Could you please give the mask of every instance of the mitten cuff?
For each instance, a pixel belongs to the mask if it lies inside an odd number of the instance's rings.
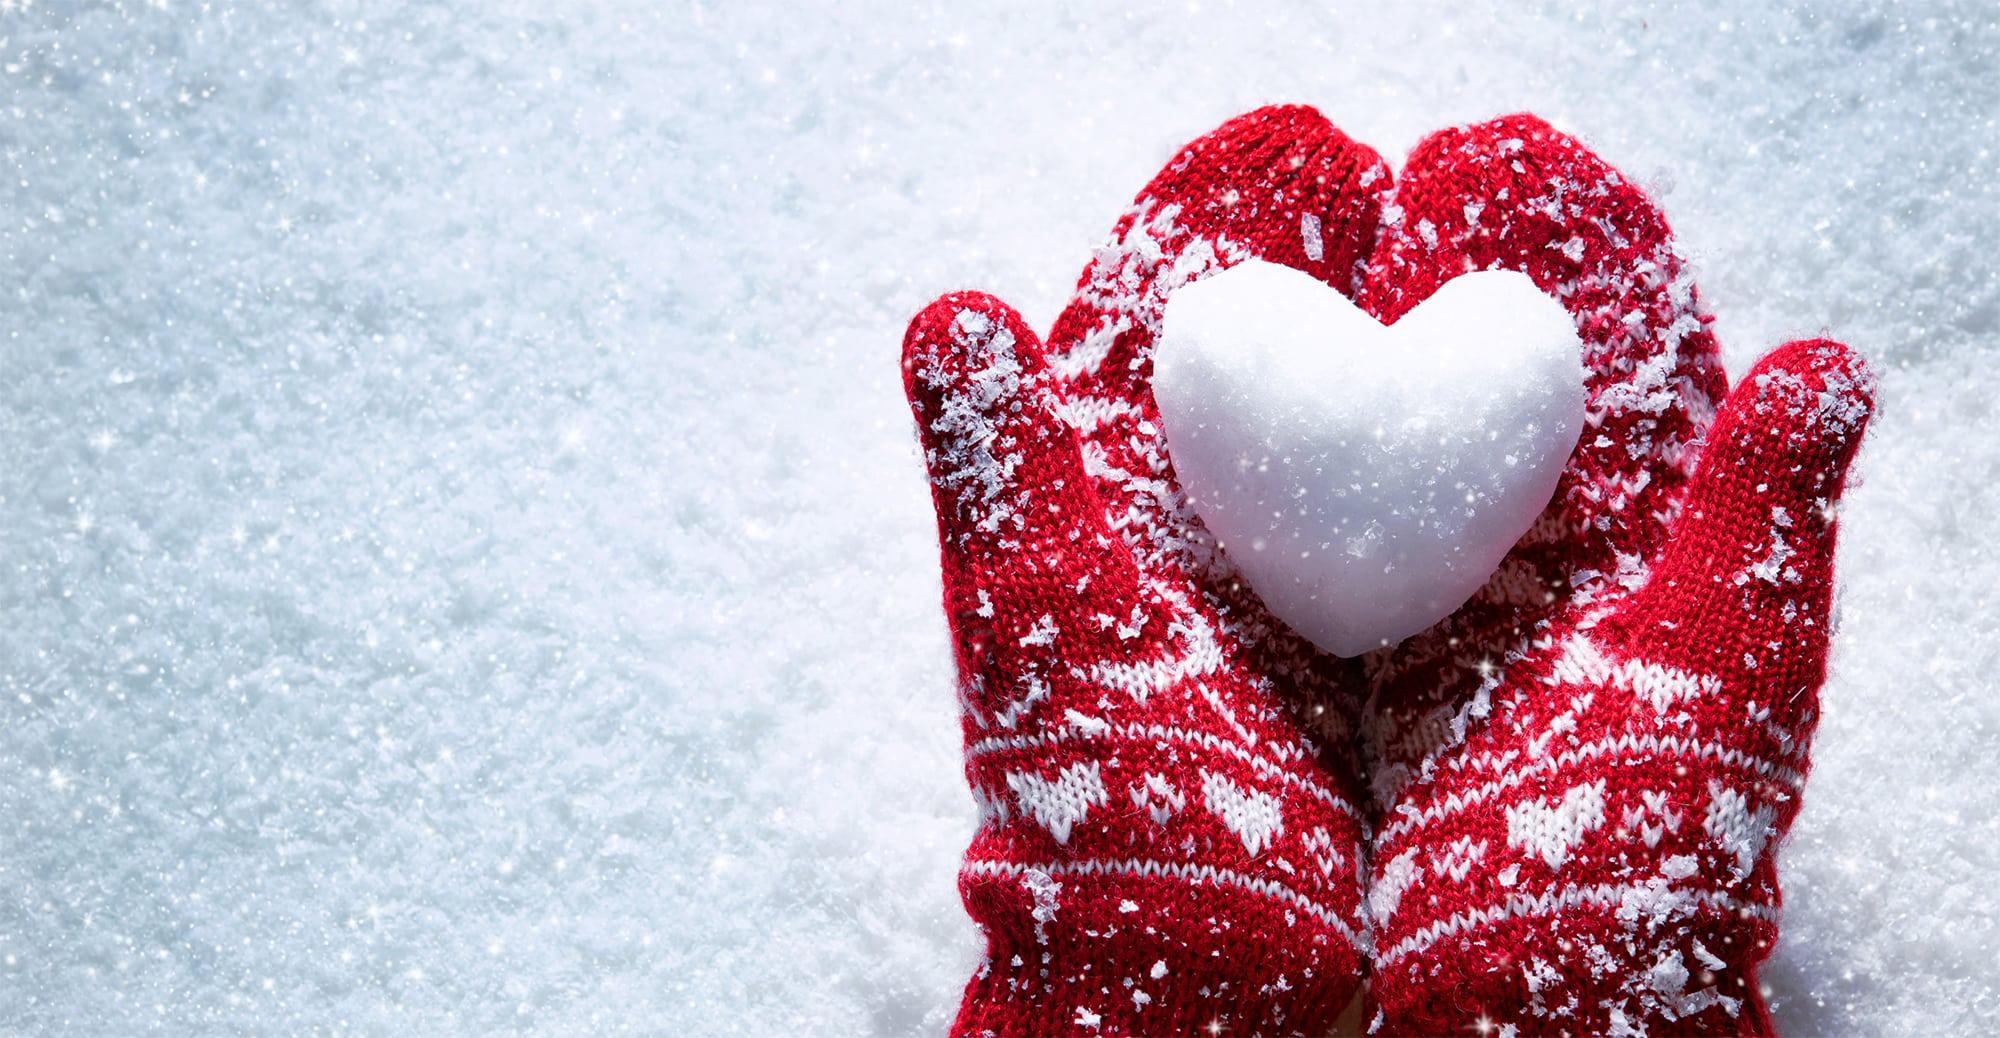
[[[1360,981],[1359,957],[1347,929],[1278,894],[1241,889],[1219,870],[1192,869],[1186,876],[1154,874],[1135,863],[1129,874],[1052,874],[1042,870],[968,866],[960,881],[969,909],[987,930],[988,958],[967,986],[953,1035],[1324,1034],[1351,999]]]
[[[1661,905],[1661,891],[1634,891],[1610,905],[1577,904],[1554,916],[1513,916],[1425,947],[1420,954],[1397,957],[1395,946],[1378,950],[1370,990],[1371,1018],[1378,1010],[1389,1034],[1440,1034],[1482,1029],[1556,1035],[1616,1034],[1769,1036],[1777,1034],[1757,981],[1758,962],[1743,956],[1775,939],[1775,927],[1741,909],[1714,908],[1668,922],[1642,914]]]

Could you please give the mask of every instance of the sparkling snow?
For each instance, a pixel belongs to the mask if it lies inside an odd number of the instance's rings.
[[[895,363],[904,321],[936,292],[976,286],[1004,295],[1045,328],[1113,217],[1178,143],[1257,103],[1307,100],[1394,160],[1429,128],[1529,107],[1582,134],[1662,199],[1695,261],[1734,373],[1783,338],[1834,330],[1879,362],[1882,407],[1845,512],[1840,636],[1804,812],[1785,850],[1786,936],[1764,978],[1791,1033],[1982,1034],[2000,1026],[2000,695],[2000,414],[2000,176],[2000,19],[1986,0],[1747,15],[1732,3],[1645,14],[1632,5],[1438,10],[1019,5],[989,14],[756,4],[69,4],[0,4],[0,948],[0,1031],[57,1034],[936,1033],[977,953],[953,872],[977,810],[963,783],[929,502]]]

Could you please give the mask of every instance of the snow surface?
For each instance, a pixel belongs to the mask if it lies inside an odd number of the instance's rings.
[[[1034,2],[984,14],[847,5],[193,3],[153,7],[0,3],[0,1031],[63,1034],[907,1033],[939,1030],[978,950],[954,896],[954,867],[975,815],[963,785],[929,502],[895,363],[904,321],[936,292],[973,285],[1004,294],[1044,328],[1111,219],[1179,143],[1258,103],[1307,100],[1394,158],[1432,127],[1529,107],[1582,134],[1657,193],[1694,257],[1734,372],[1783,338],[1833,329],[1880,362],[1882,406],[1844,526],[1842,627],[1806,807],[1785,853],[1786,935],[1766,976],[1792,1034],[1985,1034],[2000,1026],[1999,596],[2000,200],[2000,23],[1990,2],[1857,3],[1817,16],[1716,3],[1648,14],[1626,4],[1238,9],[1197,3],[1116,11]]]
[[[1155,352],[1152,387],[1178,479],[1201,518],[1272,613],[1327,652],[1347,657],[1404,640],[1451,614],[1482,586],[1547,505],[1585,422],[1584,373],[1575,321],[1523,272],[1498,270],[1462,273],[1388,327],[1310,273],[1253,259],[1178,290],[1167,303]]]

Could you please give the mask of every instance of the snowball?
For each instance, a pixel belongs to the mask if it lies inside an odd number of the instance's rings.
[[[1176,472],[1194,508],[1272,612],[1322,648],[1345,657],[1400,640],[1448,615],[1478,589],[1547,503],[1583,425],[1584,398],[1578,342],[1569,315],[1521,273],[1489,270],[1456,277],[1394,325],[1385,327],[1326,285],[1292,268],[1252,260],[1180,291],[1169,302],[1155,362],[1154,387]]]

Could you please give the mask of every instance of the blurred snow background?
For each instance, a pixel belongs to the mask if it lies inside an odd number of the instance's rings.
[[[934,293],[972,285],[1004,294],[1045,327],[1108,221],[1179,143],[1258,103],[1309,101],[1395,161],[1426,129],[1529,107],[1580,133],[1657,193],[1696,259],[1734,371],[1783,338],[1831,329],[1880,361],[1883,404],[1843,532],[1844,624],[1807,806],[1787,851],[1786,937],[1767,976],[1792,1034],[1988,1034],[2000,1025],[2000,704],[1991,692],[2000,658],[2000,280],[2000,17],[1988,0],[1754,12],[1730,2],[1648,13],[1628,4],[1277,9],[1205,3],[1113,11],[1034,3],[987,15],[866,5],[167,3],[157,6],[0,1],[0,1032],[77,1034],[904,1033],[939,1030],[977,950],[952,882],[973,809],[962,788],[930,512],[895,364],[903,321]]]

